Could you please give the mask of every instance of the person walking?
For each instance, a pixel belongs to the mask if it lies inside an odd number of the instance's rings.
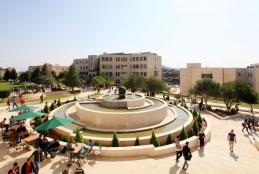
[[[30,156],[25,163],[24,163],[22,167],[21,174],[30,174],[35,172],[35,170],[33,162],[32,163]]]
[[[40,99],[40,103],[43,103],[43,94],[41,94]]]
[[[69,174],[72,167],[72,164],[70,163],[68,163],[66,169],[63,170],[62,174]]]
[[[185,142],[187,143],[183,146],[182,151],[184,158],[185,159],[184,164],[182,168],[183,170],[187,170],[188,166],[189,166],[188,161],[190,161],[192,157],[191,151],[188,145],[189,145],[189,142]]]
[[[41,161],[43,160],[42,156],[42,152],[39,146],[37,146],[35,151],[32,153],[31,158],[33,155],[34,159],[35,170],[35,174],[38,174],[39,173],[40,165]]]
[[[250,118],[247,123],[247,126],[251,133],[252,133],[252,127],[251,129],[252,125],[252,120]]]
[[[200,148],[203,148],[205,144],[205,135],[202,129],[201,131],[200,129],[199,136]]]
[[[242,124],[243,127],[242,132],[246,129],[247,133],[248,131],[248,123],[246,118]]]
[[[13,165],[13,166],[8,172],[8,174],[19,174],[19,167],[17,162],[16,161]]]
[[[228,138],[227,139],[229,142],[230,151],[233,152],[234,144],[235,143],[237,143],[236,138],[236,134],[235,134],[233,129],[232,128],[231,132],[228,133]]]
[[[176,163],[178,163],[180,158],[182,155],[182,149],[180,143],[179,137],[178,135],[175,139],[176,149]]]

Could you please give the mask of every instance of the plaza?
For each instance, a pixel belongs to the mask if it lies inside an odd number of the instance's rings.
[[[196,147],[192,148],[193,159],[190,162],[190,166],[187,171],[182,170],[183,158],[181,158],[179,164],[175,166],[175,153],[173,153],[156,157],[138,156],[124,157],[105,157],[101,155],[96,157],[95,162],[92,158],[87,159],[83,167],[86,173],[126,173],[145,173],[147,170],[150,173],[167,173],[171,174],[176,173],[229,173],[235,171],[235,173],[256,173],[259,169],[258,164],[259,156],[257,155],[258,151],[248,138],[248,134],[241,131],[241,124],[243,117],[247,113],[242,113],[240,116],[233,119],[225,120],[220,120],[209,114],[202,112],[202,117],[207,118],[211,125],[211,137],[209,141],[205,146],[204,151],[201,150]],[[5,158],[1,159],[0,165],[1,169],[1,172],[6,173],[12,165],[14,161],[18,161],[19,165],[23,164],[28,156],[30,156],[33,151],[29,151],[20,149],[13,153],[13,148],[8,150],[8,155],[5,148],[1,148],[1,154],[6,154]],[[61,173],[66,166],[67,162],[66,157],[58,154],[54,159],[48,159],[43,161],[40,169],[40,173]],[[234,153],[230,153],[228,146],[227,134],[233,128],[237,136],[237,144],[235,144]],[[4,110],[5,106],[1,106],[1,116],[9,118],[12,114]],[[77,97],[84,97],[90,94],[88,92],[84,92]],[[251,135],[258,138],[258,134],[252,133]],[[37,104],[36,106],[41,108],[44,104]],[[76,165],[72,166],[74,170]]]

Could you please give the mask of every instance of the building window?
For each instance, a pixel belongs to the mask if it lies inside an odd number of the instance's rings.
[[[144,72],[144,76],[147,76],[147,72]]]
[[[205,78],[212,79],[213,77],[213,75],[211,74],[203,74],[202,73],[201,78]]]
[[[158,71],[154,71],[154,76],[158,76]]]

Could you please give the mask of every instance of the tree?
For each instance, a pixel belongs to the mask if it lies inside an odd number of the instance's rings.
[[[166,142],[167,145],[174,143],[173,142],[171,134],[168,134]]]
[[[15,68],[13,68],[10,74],[10,79],[12,79],[14,83],[15,83],[18,78],[18,74]]]
[[[105,81],[106,81],[104,77],[102,76],[97,76],[93,77],[92,81],[92,85],[96,88],[98,93],[100,92],[100,90],[101,86],[105,85]]]
[[[152,144],[156,147],[159,147],[160,145],[160,144],[155,134],[155,132],[153,128],[152,133],[150,141],[150,144]]]
[[[10,79],[11,79],[11,72],[8,70],[10,69],[6,69],[4,76],[4,80],[7,81]]]
[[[66,71],[62,71],[62,73],[61,71],[57,77],[57,79],[62,80],[60,79],[65,79],[67,75],[68,72]]]
[[[123,84],[128,90],[129,88],[131,92],[134,93],[138,90],[141,90],[139,89],[143,88],[144,84],[144,78],[143,76],[139,76],[131,74],[132,75],[129,75],[127,79],[124,82],[123,80]]]
[[[179,135],[179,137],[180,141],[184,140],[188,138],[186,132],[184,128],[184,125]]]
[[[196,110],[197,109],[193,109],[193,112],[192,112],[194,119],[198,114]]]
[[[120,147],[120,143],[118,138],[116,132],[113,133],[112,143],[112,147]]]
[[[57,80],[58,78],[58,77],[55,71],[51,71],[51,73],[53,77],[53,78]]]
[[[38,67],[32,72],[31,76],[31,80],[33,83],[40,84],[41,82],[41,72],[39,67]]]
[[[226,106],[227,110],[231,110],[229,109],[235,104],[233,103],[237,102],[237,94],[235,88],[235,82],[227,82],[229,83],[224,83],[221,87],[221,95],[223,99]]]
[[[69,70],[66,76],[65,81],[64,81],[66,86],[70,87],[72,90],[73,92],[74,88],[75,87],[80,87],[82,84],[81,78],[79,76],[76,71],[74,64],[72,64],[69,68]]]
[[[81,143],[85,142],[84,141],[83,135],[81,133],[79,128],[77,128],[76,132],[75,141]]]
[[[138,146],[140,145],[139,137],[137,135],[135,142],[136,143],[133,145]]]
[[[19,79],[21,82],[27,82],[31,81],[31,77],[32,73],[29,69],[28,71],[26,71],[20,74]]]
[[[159,79],[152,77],[148,78],[145,81],[145,88],[150,95],[154,97],[155,97],[155,94],[159,92],[166,91],[168,90],[168,88],[167,84],[163,81]]]
[[[251,110],[252,115],[254,113],[253,110],[254,105],[258,103],[259,97],[258,98],[258,93],[254,92],[256,91],[250,88],[250,90],[248,90],[245,96],[242,100],[247,103],[250,104]]]
[[[214,97],[219,96],[220,92],[220,84],[215,82],[211,79],[207,78],[205,78],[196,82],[196,83],[193,88],[193,89],[189,90],[192,91],[195,95],[199,95],[202,96],[205,100],[205,105],[207,108],[207,100],[209,96]]]
[[[202,118],[200,114],[199,112],[196,118],[199,129],[200,128],[202,127]]]
[[[47,64],[44,64],[41,70],[40,74],[41,84],[48,85],[52,84],[55,80],[52,74],[49,70],[47,66]]]

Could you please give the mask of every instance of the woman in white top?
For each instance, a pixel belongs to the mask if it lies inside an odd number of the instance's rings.
[[[175,139],[176,149],[176,162],[179,162],[179,160],[182,155],[182,148],[180,144],[179,136],[178,135]]]

